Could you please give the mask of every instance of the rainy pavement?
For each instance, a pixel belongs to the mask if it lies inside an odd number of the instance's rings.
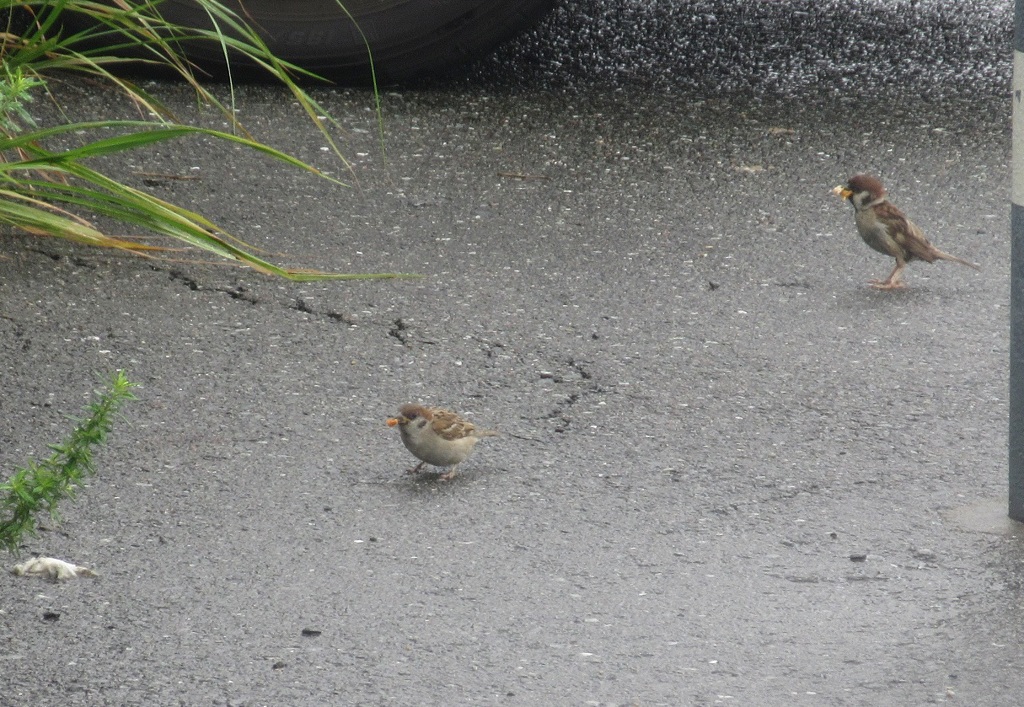
[[[471,69],[476,81],[611,90],[667,91],[678,90],[771,93],[795,98],[814,90],[836,95],[889,88],[899,92],[915,86],[945,94],[1003,92],[1009,83],[1013,4],[1001,1],[913,0],[758,2],[725,2],[706,0],[683,2],[634,1],[606,2],[581,0],[560,5],[551,18],[531,36],[510,45]]]
[[[351,272],[416,271],[420,280],[291,285],[215,264],[139,260],[35,239],[9,238],[0,259],[0,349],[5,357],[0,445],[7,468],[43,451],[85,401],[94,372],[125,366],[143,386],[65,522],[27,543],[27,549],[93,567],[101,576],[59,584],[6,576],[1,591],[0,705],[525,704],[1012,704],[1024,690],[1021,606],[1024,555],[1018,529],[1005,520],[1010,10],[1001,3],[620,3],[565,5],[531,35],[448,81],[384,93],[385,161],[368,97],[358,89],[321,89],[316,96],[351,130],[344,145],[354,172],[341,171],[280,90],[240,87],[239,114],[262,139],[354,181],[347,190],[207,142],[180,144],[107,165],[121,174],[186,174],[200,179],[149,181],[157,194],[200,209],[281,261]],[[878,293],[865,285],[892,267],[857,238],[849,206],[828,191],[858,169],[875,172],[939,247],[983,265],[981,274],[950,263],[910,265],[906,292]],[[503,435],[483,441],[452,482],[402,473],[414,461],[383,421],[408,399],[450,406]],[[94,87],[67,87],[79,112],[107,113],[112,99]],[[153,85],[186,115],[193,108],[183,88]]]

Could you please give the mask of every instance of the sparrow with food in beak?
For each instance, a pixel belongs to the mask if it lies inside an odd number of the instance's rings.
[[[944,252],[932,245],[921,230],[888,200],[885,188],[877,178],[866,174],[857,174],[850,178],[846,186],[836,186],[832,192],[851,202],[854,209],[856,226],[863,240],[874,250],[891,256],[897,261],[894,268],[886,280],[872,280],[871,285],[877,289],[886,290],[901,289],[907,286],[899,279],[908,262],[920,260],[930,263],[940,260],[956,262],[980,271],[980,266]]]
[[[424,464],[452,468],[439,476],[439,480],[449,480],[454,477],[458,465],[467,458],[480,438],[499,435],[497,431],[479,429],[473,424],[451,411],[436,407],[431,407],[415,404],[404,404],[399,410],[398,415],[387,420],[388,427],[398,427],[404,444],[409,451],[422,461],[407,473],[418,473]]]

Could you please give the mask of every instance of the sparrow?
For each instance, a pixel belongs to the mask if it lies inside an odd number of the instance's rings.
[[[398,426],[402,440],[407,449],[422,461],[407,473],[418,473],[424,464],[452,468],[439,476],[439,480],[451,480],[455,475],[457,466],[469,456],[480,437],[497,436],[497,431],[480,429],[455,413],[445,409],[414,404],[406,404],[400,407],[398,415],[387,420],[388,427]]]
[[[895,258],[896,265],[886,280],[871,280],[872,287],[883,290],[903,289],[907,286],[899,279],[907,264],[915,259],[932,263],[938,260],[954,261],[980,271],[980,266],[944,252],[932,245],[921,230],[888,200],[886,189],[878,179],[866,174],[856,174],[849,179],[846,186],[836,186],[831,192],[850,201],[854,209],[856,226],[862,238],[872,249]]]

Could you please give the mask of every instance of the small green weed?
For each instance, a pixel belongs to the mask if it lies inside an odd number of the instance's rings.
[[[96,392],[97,400],[86,407],[86,414],[63,443],[50,445],[53,455],[42,461],[30,460],[25,468],[18,469],[8,481],[0,484],[0,546],[17,555],[23,537],[27,534],[36,536],[37,516],[45,510],[54,521],[59,520],[57,505],[63,499],[73,499],[84,478],[95,473],[92,449],[104,442],[122,405],[135,398],[131,391],[136,385],[128,380],[124,372],[119,370],[112,378],[106,390]]]

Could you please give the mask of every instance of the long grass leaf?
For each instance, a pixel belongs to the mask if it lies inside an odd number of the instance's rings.
[[[66,239],[92,246],[115,248],[134,251],[153,250],[165,250],[158,247],[108,236],[94,228],[75,219],[52,212],[47,209],[0,199],[0,221],[35,235],[58,235]],[[15,195],[5,194],[10,197]]]
[[[0,163],[0,171],[35,169],[51,164],[74,160],[85,159],[140,148],[152,143],[190,136],[203,135],[238,144],[300,169],[311,172],[340,185],[345,184],[297,158],[257,141],[213,129],[185,125],[157,127],[147,121],[95,121],[87,123],[76,123],[23,133],[13,137],[0,138],[0,150],[24,149],[38,155],[32,159],[15,162]],[[91,130],[109,130],[121,127],[134,127],[139,131],[110,138],[102,138],[76,148],[70,148],[59,153],[46,151],[35,145],[45,139],[70,133],[79,133]]]

